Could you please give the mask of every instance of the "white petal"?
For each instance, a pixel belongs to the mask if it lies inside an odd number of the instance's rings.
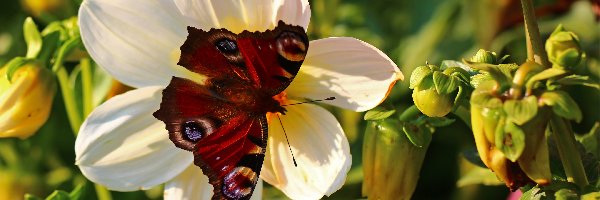
[[[179,174],[192,163],[193,157],[192,153],[177,148],[169,139],[164,123],[156,119],[151,114],[158,109],[162,96],[160,87],[148,87],[138,89],[113,97],[95,109],[82,125],[75,143],[76,163],[86,177],[94,182],[107,186],[110,190],[127,191],[142,189],[147,189],[170,180]]]
[[[165,185],[164,196],[165,200],[180,200],[187,199],[196,200],[211,199],[213,192],[213,187],[209,184],[208,177],[202,173],[202,170],[198,166],[191,164],[187,169]]]
[[[362,41],[352,38],[328,38],[310,42],[309,50],[305,60],[298,74],[286,91],[289,96],[296,97],[304,97],[312,99],[323,99],[335,96],[336,100],[324,102],[347,109],[358,111],[364,111],[372,108],[376,106],[384,100],[395,81],[403,79],[403,76],[395,64],[382,52],[376,48]]]
[[[239,33],[244,30],[253,31],[263,31],[274,28],[280,19],[289,24],[300,25],[307,28],[310,16],[310,9],[307,0],[282,1],[262,0],[247,1],[231,0],[174,0],[181,13],[185,16],[187,25],[206,30],[213,28],[225,28],[235,33]]]
[[[79,22],[83,43],[94,60],[118,80],[133,87],[142,87],[156,85],[166,85],[172,76],[178,73],[179,68],[176,64],[178,60],[179,48],[186,39],[187,33],[183,18],[172,1],[166,0],[85,0],[80,8],[79,15]]]
[[[292,199],[318,199],[325,195],[330,195],[343,185],[348,171],[351,165],[351,157],[349,149],[349,144],[340,125],[334,116],[326,110],[318,106],[310,104],[301,104],[287,107],[288,112],[280,117],[288,137],[289,142],[297,162],[297,166],[294,165],[282,128],[277,118],[271,118],[269,125],[269,135],[266,156],[261,173],[261,178],[281,190]],[[298,101],[289,101],[293,103]]]
[[[195,165],[190,165],[185,171],[171,181],[165,185],[164,196],[164,200],[208,200],[212,198],[213,192],[213,186],[209,184],[208,177],[204,175],[199,167]],[[262,193],[263,185],[262,180],[259,179],[256,187],[252,195],[251,200],[258,200],[262,198]]]

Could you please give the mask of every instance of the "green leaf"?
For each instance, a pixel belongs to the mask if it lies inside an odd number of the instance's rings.
[[[575,101],[571,98],[569,94],[563,91],[559,90],[555,90],[553,91],[548,91],[542,94],[540,98],[541,98],[542,105],[547,105],[552,107],[554,113],[560,116],[570,120],[574,120],[579,123],[582,119],[582,113],[579,107]]]
[[[600,83],[599,85],[596,81],[592,80],[587,76],[576,75],[574,74],[575,75],[570,75],[557,80],[557,83],[564,85],[581,85],[589,87],[594,87],[592,88],[600,89]]]
[[[39,53],[42,47],[42,40],[41,35],[36,25],[30,16],[25,21],[23,26],[24,38],[27,45],[27,52],[26,57],[29,58],[36,58]]]
[[[444,117],[427,117],[426,120],[427,121],[429,125],[436,127],[442,127],[447,126],[451,124],[456,120]]]
[[[585,194],[581,196],[581,200],[595,200],[600,199],[600,192],[590,192],[592,193]]]
[[[529,96],[521,100],[515,100],[511,99],[504,102],[503,108],[508,117],[507,120],[514,122],[519,125],[523,125],[524,124],[531,119],[537,114],[538,109],[537,102],[537,98],[534,96]]]
[[[501,85],[501,87],[505,87],[506,85],[510,85],[512,78],[512,72],[516,70],[519,66],[515,64],[505,64],[495,65],[483,63],[476,63],[464,60],[462,61],[466,63],[470,66],[470,67],[475,69],[487,72],[491,78],[495,80],[497,83]]]
[[[566,73],[567,73],[564,69],[556,68],[550,68],[534,75],[530,78],[529,79],[526,84],[526,88],[530,89],[531,88],[533,87],[536,82],[552,78],[562,75]]]
[[[587,134],[583,135],[580,136],[576,134],[577,140],[578,141],[583,145],[587,153],[591,153],[598,158],[600,158],[600,122],[596,122],[589,132]]]
[[[48,200],[71,200],[71,199],[68,193],[64,191],[58,190],[56,190],[50,195],[45,199]]]
[[[496,134],[495,143],[498,149],[502,151],[506,157],[514,163],[520,157],[523,152],[525,148],[525,134],[522,129],[513,123],[509,121],[501,122],[505,120],[501,120],[496,130]],[[502,125],[503,122],[506,125]]]
[[[427,131],[424,131],[422,126],[416,126],[409,123],[404,123],[402,129],[411,143],[417,147],[423,147],[423,146],[428,144],[431,140],[432,135]]]
[[[412,73],[410,79],[409,88],[412,89],[413,89],[419,85],[423,79],[432,73],[432,72],[429,66],[419,66],[421,67],[417,67]]]
[[[433,72],[433,78],[434,84],[436,88],[437,93],[440,94],[444,95],[445,94],[449,94],[456,90],[459,85],[460,85],[460,81],[457,78],[449,76],[441,72],[437,71]]]
[[[490,73],[481,73],[479,74],[478,74],[471,76],[470,81],[471,86],[474,88],[476,88],[483,83],[487,81],[490,81],[494,79],[488,74]]]
[[[59,45],[60,39],[60,33],[58,32],[52,32],[43,37],[43,45],[40,52],[38,56],[38,60],[45,64],[49,64],[49,62],[52,57],[57,49]]]
[[[520,198],[520,200],[540,200],[543,198],[541,197],[546,197],[546,196],[545,192],[541,190],[538,186],[536,186],[525,192],[523,194]]]
[[[386,109],[382,107],[377,107],[373,109],[368,111],[365,115],[364,118],[364,120],[381,120],[389,117],[395,113],[397,111],[393,109],[391,110]]]
[[[556,191],[554,195],[555,195],[556,200],[578,200],[579,198],[576,192],[573,191],[568,189],[561,189],[557,191]]]

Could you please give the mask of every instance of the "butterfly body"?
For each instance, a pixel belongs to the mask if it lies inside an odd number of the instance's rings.
[[[235,34],[225,29],[213,29],[206,31],[188,27],[188,38],[181,48],[181,56],[178,64],[193,72],[209,78],[200,81],[174,77],[164,91],[160,109],[154,113],[155,117],[164,122],[169,133],[169,137],[177,147],[193,152],[195,164],[208,176],[214,192],[213,199],[249,199],[257,182],[266,150],[268,127],[266,113],[284,113],[285,109],[274,97],[283,91],[290,83],[298,72],[308,48],[308,39],[302,27],[289,25],[280,22],[274,29],[261,32],[244,32]]]

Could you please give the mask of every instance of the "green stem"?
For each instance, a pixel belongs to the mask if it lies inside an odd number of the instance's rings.
[[[580,155],[576,147],[576,142],[574,138],[574,134],[571,130],[569,125],[567,121],[558,116],[553,115],[551,120],[552,134],[557,145],[557,146],[565,172],[567,176],[567,180],[576,184],[581,188],[589,184],[587,178],[582,162]]]
[[[82,118],[79,111],[74,98],[73,89],[69,85],[69,80],[67,70],[63,67],[58,67],[56,73],[62,93],[63,99],[67,113],[67,116],[74,134],[77,135],[79,128],[82,123]]]
[[[525,24],[525,29],[526,33],[528,54],[528,59],[535,61],[541,64],[546,67],[551,66],[547,58],[547,56],[544,50],[543,45],[535,15],[535,11],[533,5],[532,0],[521,0]]]
[[[86,117],[92,111],[94,106],[93,103],[93,88],[91,66],[91,62],[89,58],[82,58],[80,64],[82,76],[82,80],[83,100],[83,116]]]
[[[112,200],[112,197],[110,191],[108,189],[101,185],[96,183],[95,185],[95,189],[97,194],[98,200]]]

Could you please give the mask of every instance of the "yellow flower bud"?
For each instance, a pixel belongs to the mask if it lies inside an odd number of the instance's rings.
[[[48,69],[32,64],[27,64],[18,69],[12,76],[12,82],[6,77],[7,67],[0,69],[0,137],[17,137],[24,139],[35,133],[46,121],[50,112],[56,88],[52,73]]]
[[[59,14],[59,12],[63,12],[67,6],[68,1],[62,0],[21,0],[21,3],[24,9],[28,12],[35,17],[39,17],[45,14],[53,13],[54,14]]]
[[[493,64],[500,64],[496,62],[498,61],[497,56],[495,52],[487,51],[483,49],[480,49],[471,59],[472,62],[482,63]]]

